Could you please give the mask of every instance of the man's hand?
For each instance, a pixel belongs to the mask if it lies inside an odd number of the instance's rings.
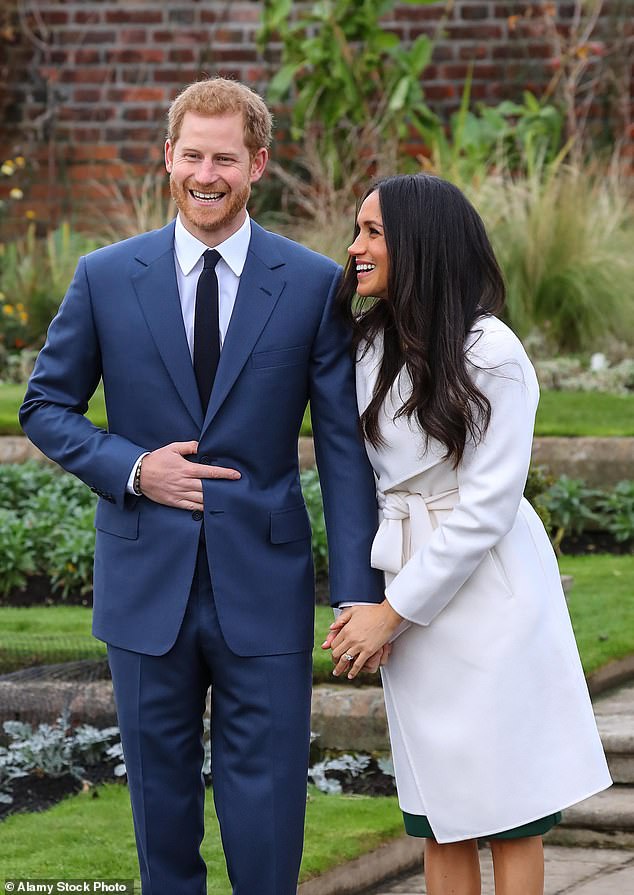
[[[203,509],[203,494],[202,479],[241,479],[240,473],[234,469],[193,463],[185,459],[186,456],[196,454],[198,450],[198,441],[171,443],[146,455],[143,459],[141,470],[140,485],[143,495],[156,502],[164,505],[193,511]]]

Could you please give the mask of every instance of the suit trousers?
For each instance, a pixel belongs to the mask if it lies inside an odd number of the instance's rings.
[[[174,647],[164,655],[153,656],[107,646],[130,791],[143,895],[206,895],[206,866],[199,849],[204,835],[204,805],[202,720],[208,690],[211,685],[211,736],[213,793],[233,895],[295,895],[302,851],[310,729],[311,654],[307,652],[241,658],[228,648],[219,625],[205,548],[201,545],[185,616]]]

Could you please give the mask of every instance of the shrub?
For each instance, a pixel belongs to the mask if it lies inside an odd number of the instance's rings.
[[[601,496],[597,502],[597,508],[600,514],[603,527],[613,535],[617,541],[624,543],[634,539],[634,481],[620,481],[612,492]]]

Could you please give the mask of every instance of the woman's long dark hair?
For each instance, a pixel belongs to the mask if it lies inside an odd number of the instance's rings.
[[[446,448],[446,455],[456,466],[462,458],[468,436],[477,443],[485,432],[491,417],[490,403],[472,381],[465,352],[465,340],[479,315],[499,313],[505,301],[505,285],[480,216],[457,187],[437,177],[423,174],[388,177],[371,186],[361,199],[359,205],[376,189],[378,194],[389,261],[387,300],[378,299],[359,313],[356,292],[357,281],[354,257],[348,260],[337,300],[352,330],[354,347],[365,341],[370,345],[379,333],[383,336],[383,356],[372,399],[361,417],[362,432],[375,447],[382,443],[379,425],[379,411],[401,369],[405,366],[413,385],[410,397],[406,396],[396,416],[416,417],[424,435],[440,441]],[[360,229],[355,225],[355,239]]]

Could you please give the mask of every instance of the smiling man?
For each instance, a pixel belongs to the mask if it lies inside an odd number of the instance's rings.
[[[368,563],[377,521],[374,481],[358,431],[352,364],[344,328],[332,309],[341,270],[334,262],[260,228],[245,211],[252,185],[266,170],[272,117],[260,97],[244,85],[218,78],[190,85],[170,106],[164,159],[179,216],[165,228],[99,250],[82,259],[39,357],[20,414],[25,433],[47,454],[97,492],[93,632],[107,643],[128,776],[144,895],[205,895],[206,868],[200,853],[204,808],[202,721],[208,689],[212,692],[212,769],[214,794],[233,895],[295,895],[302,847],[308,757],[314,591],[309,522],[300,487],[297,442],[304,410],[310,399],[329,541],[331,602],[382,600],[382,581]],[[98,429],[85,417],[88,401],[102,378],[106,397],[109,430]]]

